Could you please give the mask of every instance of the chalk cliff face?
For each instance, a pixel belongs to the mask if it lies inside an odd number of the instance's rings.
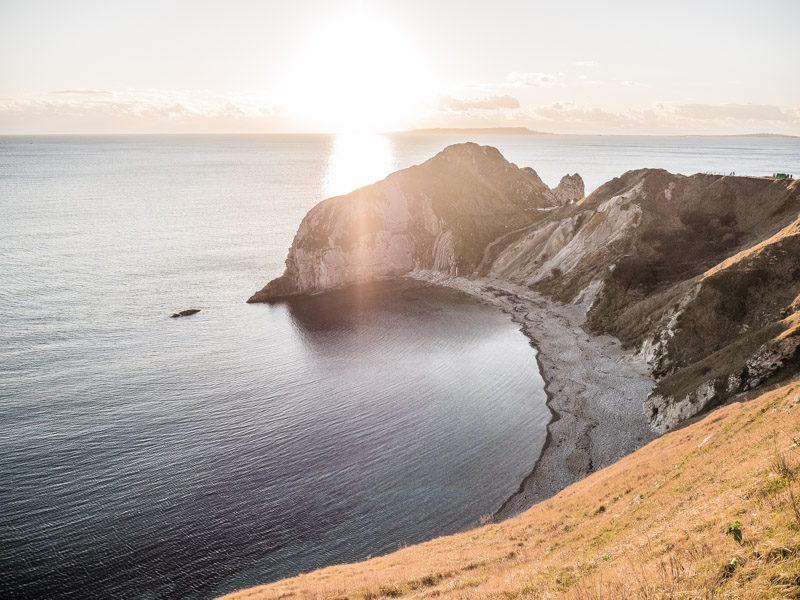
[[[248,300],[256,302],[297,294],[314,293],[362,281],[432,269],[454,276],[488,278],[522,284],[562,302],[581,302],[591,306],[585,326],[590,332],[612,334],[646,360],[658,385],[642,407],[653,428],[661,433],[741,392],[784,379],[800,371],[800,181],[703,175],[683,176],[656,169],[632,170],[604,184],[587,198],[579,175],[565,176],[554,190],[549,189],[532,169],[515,167],[492,148],[463,144],[450,147],[422,165],[401,171],[371,186],[320,203],[304,218],[287,257],[286,272]]]
[[[285,273],[250,298],[249,302],[259,302],[292,295],[316,293],[350,284],[405,274],[415,269],[434,269],[454,275],[470,275],[482,260],[485,248],[498,237],[541,220],[547,211],[583,197],[583,183],[578,175],[564,178],[556,190],[550,190],[532,168],[521,169],[505,160],[496,149],[469,143],[451,146],[423,164],[392,174],[384,180],[346,195],[325,200],[312,209],[303,220],[288,255]]]

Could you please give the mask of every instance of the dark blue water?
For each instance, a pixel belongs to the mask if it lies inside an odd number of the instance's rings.
[[[425,159],[460,136],[399,136],[359,139],[314,136],[112,137],[0,138],[0,418],[0,591],[11,598],[204,598],[336,562],[354,560],[467,527],[500,505],[532,467],[543,442],[548,413],[532,347],[508,318],[451,291],[405,283],[384,284],[272,306],[244,304],[246,298],[279,272],[301,216],[316,202]],[[800,170],[799,140],[486,136],[478,142],[494,144],[521,166],[534,166],[551,185],[565,172],[582,172],[590,189],[632,167],[659,166],[686,173],[706,170],[757,174]],[[170,319],[169,314],[189,307],[203,310],[191,318]]]

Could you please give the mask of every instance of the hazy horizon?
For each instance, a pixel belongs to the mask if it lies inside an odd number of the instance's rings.
[[[349,136],[348,132],[310,131],[264,132],[241,132],[237,131],[227,132],[202,131],[192,132],[151,132],[145,131],[135,132],[110,131],[106,132],[78,132],[0,133],[0,137],[71,137],[88,137],[119,136],[123,137],[148,136],[183,136],[188,137],[221,136]],[[530,135],[577,137],[724,137],[755,137],[800,138],[800,136],[768,132],[720,134],[654,133],[564,133],[542,132],[536,131]],[[399,131],[380,131],[367,134],[371,137],[389,135],[400,135],[409,134],[428,135],[424,130],[401,130]],[[430,135],[450,135],[450,129],[454,132],[464,129],[472,129],[477,131],[481,129],[487,129],[487,136],[491,130],[500,128],[480,127],[472,128],[439,128],[443,130]]]
[[[225,4],[145,1],[132,5],[85,0],[68,5],[44,0],[11,1],[0,9],[0,134],[181,133],[378,133],[430,128],[519,127],[556,134],[601,135],[749,135],[760,133],[800,136],[800,80],[790,75],[800,44],[792,25],[800,15],[800,5],[789,0],[772,0],[755,6],[746,2],[675,2],[666,10],[646,9],[631,1],[552,3],[498,2],[490,10],[480,3],[363,1],[327,2],[308,0],[290,5],[246,0]]]

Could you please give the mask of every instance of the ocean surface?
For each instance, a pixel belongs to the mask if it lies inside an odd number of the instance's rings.
[[[517,165],[534,167],[550,186],[566,173],[580,172],[589,190],[631,168],[659,167],[678,172],[800,173],[800,140],[775,138],[694,138],[543,136],[405,136],[70,136],[0,137],[0,510],[0,596],[12,598],[205,598],[334,563],[355,560],[468,527],[498,508],[531,469],[544,442],[549,415],[533,349],[508,317],[453,291],[410,282],[383,283],[275,305],[246,305],[245,300],[279,272],[300,219],[319,199],[345,192],[426,159],[450,144],[467,139],[496,146]],[[173,311],[201,308],[193,317],[170,319]]]

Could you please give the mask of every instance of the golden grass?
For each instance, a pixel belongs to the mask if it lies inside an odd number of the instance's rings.
[[[756,399],[723,407],[698,422],[657,439],[635,453],[573,485],[516,518],[425,543],[360,563],[330,567],[297,577],[233,593],[225,599],[374,600],[381,598],[495,598],[500,600],[565,598],[578,599],[800,598],[800,378]],[[741,544],[724,531],[740,521]]]

